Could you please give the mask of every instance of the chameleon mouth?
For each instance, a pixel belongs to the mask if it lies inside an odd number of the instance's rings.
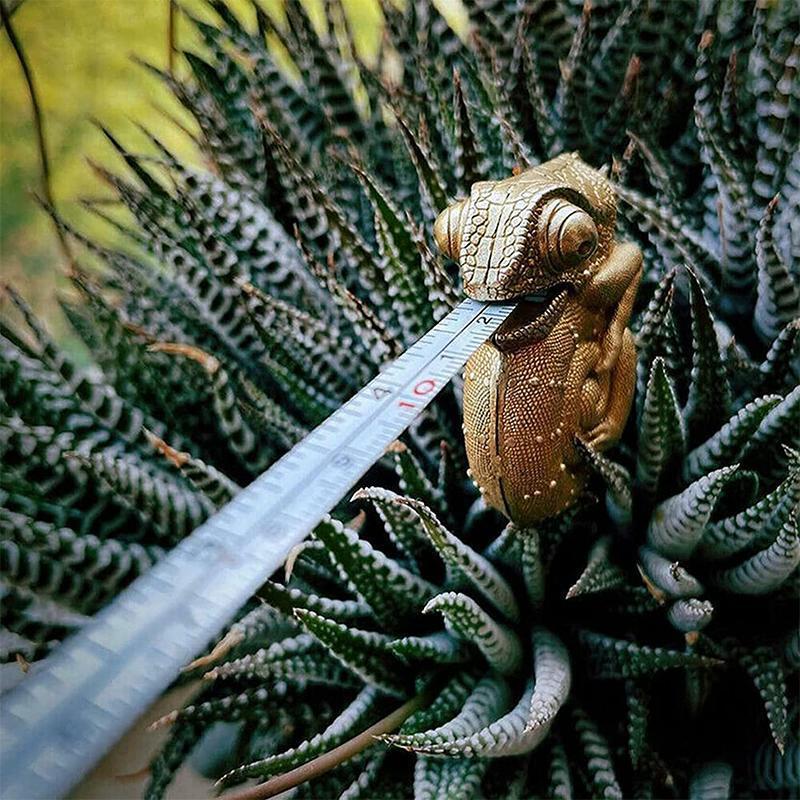
[[[551,331],[562,315],[572,289],[572,285],[561,282],[539,292],[522,296],[515,309],[494,334],[493,341],[498,349],[505,352],[513,351],[545,338]]]

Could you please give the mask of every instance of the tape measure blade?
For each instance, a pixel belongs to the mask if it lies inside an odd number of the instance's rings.
[[[396,439],[512,310],[513,305],[489,306],[467,299],[303,440],[177,546],[160,563],[126,589],[84,629],[62,645],[38,674],[31,675],[0,701],[0,797],[23,800],[62,796],[76,783],[178,674],[179,669],[208,644],[256,589],[283,562],[291,547],[303,539]]]

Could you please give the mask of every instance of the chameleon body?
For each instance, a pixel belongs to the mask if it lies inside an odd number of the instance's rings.
[[[608,180],[573,154],[566,154],[505,180],[473,184],[469,197],[444,210],[434,225],[438,248],[459,263],[465,294],[475,299],[493,301],[520,300],[517,307],[489,341],[477,350],[466,365],[464,389],[464,432],[470,471],[486,502],[519,525],[527,526],[564,510],[582,493],[587,472],[575,443],[578,437],[599,452],[619,440],[631,407],[635,382],[636,356],[633,337],[627,327],[642,271],[642,254],[635,245],[615,242],[616,198]]]

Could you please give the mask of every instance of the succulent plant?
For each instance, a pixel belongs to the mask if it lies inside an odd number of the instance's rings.
[[[176,770],[218,722],[235,723],[220,784],[269,779],[306,764],[299,797],[782,797],[798,792],[798,610],[800,426],[798,287],[800,279],[800,18],[793,2],[726,3],[540,0],[530,6],[469,0],[469,29],[458,35],[427,0],[384,6],[385,36],[375,64],[358,57],[341,4],[328,0],[321,27],[293,0],[278,22],[255,6],[253,26],[239,20],[222,0],[209,0],[214,23],[194,19],[203,51],[185,54],[186,76],[158,73],[194,117],[206,168],[186,167],[146,130],[155,155],[137,156],[108,133],[127,170],[100,171],[125,215],[105,203],[91,205],[126,242],[112,249],[56,220],[78,247],[64,310],[93,355],[88,369],[60,350],[13,289],[0,331],[2,656],[40,659],[292,445],[451,308],[459,296],[454,265],[431,252],[435,215],[478,179],[496,179],[569,149],[610,172],[619,193],[623,234],[645,250],[645,271],[635,326],[639,357],[636,405],[622,442],[605,456],[584,448],[595,479],[580,504],[532,529],[518,529],[485,507],[466,476],[456,382],[369,473],[363,486],[318,527],[187,674],[209,679],[193,702],[162,719],[171,736],[151,767],[147,797],[163,797]]]

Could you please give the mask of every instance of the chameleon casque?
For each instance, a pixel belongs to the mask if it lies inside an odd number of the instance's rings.
[[[627,327],[642,271],[642,252],[633,244],[615,242],[616,198],[608,179],[572,154],[566,154],[507,179],[473,184],[469,197],[448,207],[436,220],[434,232],[439,249],[458,263],[467,296],[482,301],[519,301],[518,306],[487,343],[480,347],[466,364],[463,407],[465,442],[471,474],[486,502],[523,527],[560,512],[581,495],[587,471],[576,445],[576,437],[600,452],[618,440],[627,420],[634,393],[636,362],[634,339]]]

